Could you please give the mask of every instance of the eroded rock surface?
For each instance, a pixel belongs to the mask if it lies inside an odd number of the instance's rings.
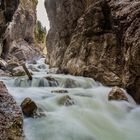
[[[18,107],[15,101],[11,95],[9,95],[8,90],[7,91],[6,87],[3,82],[0,81],[0,140],[23,140],[23,119],[21,110],[19,106]]]
[[[60,69],[74,75],[79,75],[88,76],[93,78],[101,82],[106,85],[111,86],[119,86],[127,89],[128,93],[132,95],[135,100],[140,104],[140,15],[140,0],[121,0],[117,1],[111,0],[45,0],[46,8],[50,22],[50,30],[47,37],[48,60],[49,64],[53,67],[60,67]]]

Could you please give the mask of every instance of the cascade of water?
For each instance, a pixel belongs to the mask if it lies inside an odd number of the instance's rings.
[[[140,140],[139,129],[140,131],[140,107],[136,105],[131,97],[129,97],[129,102],[123,101],[108,101],[108,94],[111,88],[104,86],[90,78],[78,77],[69,75],[55,74],[46,74],[44,70],[49,71],[47,64],[46,66],[47,70],[43,69],[44,73],[39,75],[35,74],[32,82],[27,79],[26,77],[22,77],[17,79],[10,78],[6,78],[2,79],[6,84],[10,92],[19,104],[23,101],[24,98],[29,97],[36,102],[38,107],[43,111],[44,116],[35,119],[33,118],[25,118],[24,123],[24,127],[26,138],[28,140],[91,140]],[[63,105],[62,101],[66,96],[72,100],[73,105],[67,106]],[[35,68],[44,63],[42,59],[37,62],[38,63],[33,65]],[[43,72],[40,68],[38,73]],[[50,79],[53,86],[50,86]],[[50,78],[44,78],[48,76]],[[60,92],[63,91],[63,93]]]

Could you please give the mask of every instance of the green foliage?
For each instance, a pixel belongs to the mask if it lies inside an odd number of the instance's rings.
[[[38,44],[44,43],[45,42],[46,32],[46,27],[43,27],[40,21],[37,21],[35,29],[35,39]]]

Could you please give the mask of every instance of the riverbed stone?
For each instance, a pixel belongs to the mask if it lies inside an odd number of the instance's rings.
[[[31,99],[29,98],[25,98],[21,104],[22,111],[25,116],[28,117],[34,117],[37,113],[37,106],[35,102]]]
[[[54,90],[50,92],[53,93],[58,93],[63,94],[64,93],[68,93],[68,90],[62,90],[64,89],[60,90]]]
[[[74,105],[75,104],[75,100],[68,95],[61,97],[58,102],[60,105],[69,106]]]
[[[108,99],[109,101],[113,100],[122,101],[120,100],[128,101],[128,98],[125,93],[122,89],[116,86],[114,87],[113,87],[111,91],[110,91],[108,95]]]

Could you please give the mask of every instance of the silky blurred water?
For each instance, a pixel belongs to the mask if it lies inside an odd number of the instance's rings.
[[[69,75],[53,74],[46,74],[50,72],[49,71],[47,64],[45,69],[39,69],[39,72],[35,72],[33,80],[31,83],[26,77],[16,78],[1,78],[6,84],[11,95],[15,98],[19,105],[27,97],[29,97],[37,103],[38,107],[42,110],[43,116],[39,118],[24,118],[24,128],[26,140],[140,140],[140,107],[136,105],[132,98],[129,96],[129,103],[125,101],[108,101],[108,94],[111,88],[104,86],[90,78],[78,77]],[[68,94],[73,99],[75,104],[71,106],[66,106],[59,104],[59,100]],[[58,85],[52,86],[53,87],[48,86],[48,81],[43,77],[50,77],[55,79],[58,81]],[[37,64],[32,64],[36,69],[40,65],[44,64],[43,59],[40,59]],[[51,92],[55,90],[67,90],[69,93],[59,93]],[[43,86],[39,85],[42,80]]]

